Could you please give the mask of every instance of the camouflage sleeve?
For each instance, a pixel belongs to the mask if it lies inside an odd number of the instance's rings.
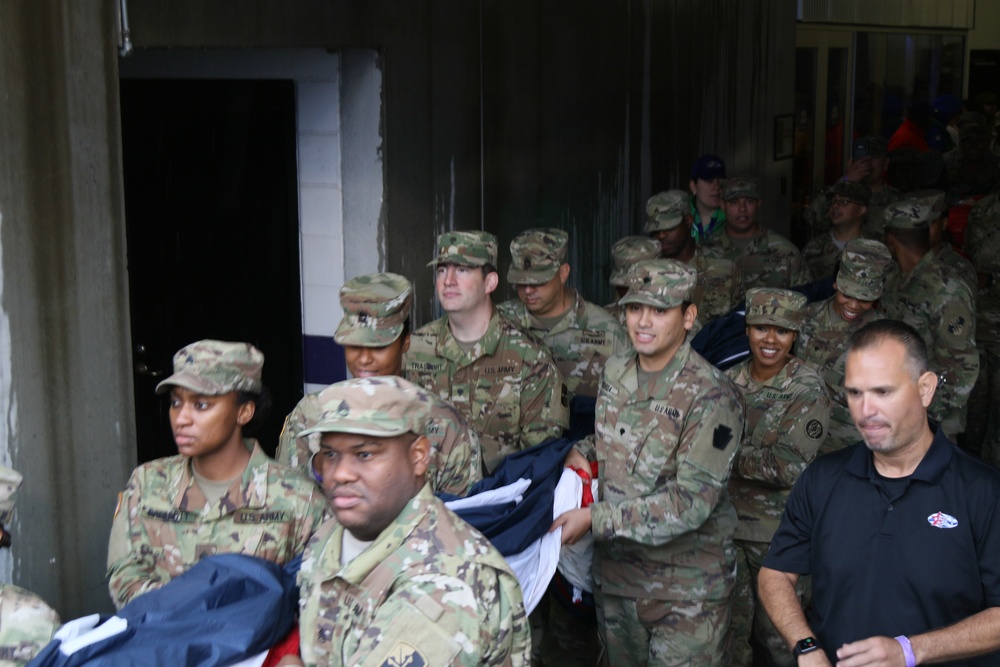
[[[596,460],[596,436],[592,434],[578,441],[573,445],[573,449],[577,450],[581,454],[588,460],[592,462]]]
[[[791,285],[792,288],[804,285],[812,282],[812,276],[808,264],[802,256],[799,254],[792,258]]]
[[[279,442],[274,459],[280,463],[301,472],[311,479],[309,467],[312,453],[308,447],[308,443],[299,440],[297,436],[310,425],[312,412],[318,411],[313,395],[304,397],[286,417],[279,438]]]
[[[816,376],[792,401],[775,404],[758,422],[758,427],[755,432],[746,434],[737,454],[736,466],[740,476],[745,479],[758,481],[778,488],[791,488],[808,463],[812,461],[826,438],[831,405],[820,379]]]
[[[743,278],[742,273],[738,266],[733,261],[732,284],[732,292],[730,296],[730,311],[744,300],[746,291],[743,284]]]
[[[142,496],[142,488],[137,468],[130,478],[125,490],[120,497],[113,522],[108,550],[107,573],[111,597],[116,609],[120,609],[137,595],[160,587],[165,583],[156,572],[155,564],[149,551],[141,548],[147,540],[139,515],[139,503]]]
[[[295,554],[302,554],[310,540],[328,518],[328,501],[318,486],[314,484],[305,508],[301,516],[299,530],[295,547]]]
[[[703,525],[724,497],[733,461],[740,442],[743,426],[742,404],[735,390],[731,392],[721,391],[700,397],[694,404],[681,432],[676,477],[669,479],[651,494],[619,501],[600,501],[592,504],[591,524],[594,540],[626,539],[645,545],[660,546]]]
[[[478,436],[463,420],[446,427],[455,431],[451,436],[453,440],[447,450],[438,453],[436,463],[437,467],[433,474],[432,485],[435,492],[444,492],[461,496],[466,496],[471,486],[482,479],[483,466],[481,445]]]
[[[939,384],[931,408],[932,413],[944,423],[949,412],[953,417],[962,413],[978,377],[979,369],[979,355],[975,342],[975,312],[970,291],[960,280],[947,280],[946,285],[947,296],[943,295],[939,302],[942,306],[933,338],[935,345],[929,347],[931,370],[939,375]],[[943,424],[948,435],[961,432],[963,424]]]
[[[344,664],[354,667],[381,667],[385,665],[451,665],[469,667],[484,665],[530,665],[530,636],[527,619],[520,595],[511,589],[517,585],[502,580],[512,578],[491,568],[469,564],[463,573],[431,573],[404,579],[381,605],[351,656],[346,656]]]
[[[560,373],[546,352],[538,356],[534,363],[528,368],[528,374],[523,378],[521,390],[520,437],[525,449],[536,445],[550,438],[560,437],[569,424],[569,408],[566,386]]]

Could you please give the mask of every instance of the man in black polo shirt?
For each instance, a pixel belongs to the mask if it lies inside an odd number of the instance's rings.
[[[937,387],[937,375],[927,370],[927,350],[917,332],[901,322],[884,320],[870,323],[852,335],[846,365],[845,387],[851,413],[864,442],[819,458],[804,471],[792,491],[758,580],[760,597],[770,617],[802,665],[836,665],[846,667],[877,665],[907,667],[928,662],[957,665],[1000,665],[1000,549],[1000,471],[959,451],[936,426],[932,432],[926,413]],[[808,621],[793,590],[799,575],[812,575],[813,605]]]

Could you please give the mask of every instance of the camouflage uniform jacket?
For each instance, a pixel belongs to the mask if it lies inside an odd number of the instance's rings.
[[[697,281],[692,301],[698,308],[698,319],[705,322],[729,313],[744,297],[745,292],[740,274],[735,263],[729,260],[709,257],[705,255],[701,246],[697,246],[689,265],[697,271]]]
[[[955,250],[951,243],[943,243],[940,247],[932,251],[934,255],[934,259],[941,267],[944,274],[949,277],[963,281],[969,288],[975,299],[978,292],[978,278],[976,270],[971,261]]]
[[[731,498],[739,519],[735,539],[769,543],[779,524],[788,494],[799,475],[815,457],[827,434],[830,405],[821,377],[809,365],[792,356],[783,369],[767,382],[759,383],[751,377],[750,359],[728,370],[727,374],[742,391],[746,407],[745,429],[729,484]]]
[[[928,252],[909,273],[901,273],[886,285],[879,307],[887,318],[900,320],[910,325],[923,335],[928,348],[930,369],[938,374],[939,384],[929,411],[933,419],[939,422],[946,434],[953,438],[964,430],[966,402],[977,379],[979,367],[979,354],[975,344],[975,331],[976,321],[973,295],[965,283],[944,273],[934,258],[934,252]]]
[[[340,562],[344,527],[335,521],[327,522],[308,545],[299,575],[301,655],[306,666],[459,665],[530,665],[530,631],[518,582],[500,554],[482,535],[444,507],[426,485],[368,548],[343,567]]]
[[[600,307],[584,300],[576,290],[568,289],[574,303],[562,319],[550,330],[544,329],[520,300],[510,300],[497,307],[503,315],[534,335],[547,346],[566,383],[570,398],[577,395],[596,398],[600,379],[607,359],[616,354],[626,352],[631,346],[627,335],[619,322]]]
[[[882,314],[875,309],[869,310],[852,322],[846,321],[835,312],[832,305],[835,297],[826,300],[810,303],[803,309],[802,325],[795,344],[795,356],[808,364],[817,371],[825,382],[827,393],[831,400],[831,410],[828,436],[820,448],[821,455],[857,443],[861,437],[855,426],[848,407],[844,387],[847,349],[851,334],[870,322],[883,319]]]
[[[0,665],[6,666],[23,665],[27,663],[49,644],[60,623],[59,615],[37,596],[15,585],[0,585]]]
[[[790,288],[802,285],[811,281],[809,269],[797,247],[782,235],[768,229],[761,223],[756,234],[747,244],[735,242],[724,231],[715,235],[703,246],[705,257],[727,259],[734,262],[741,275],[744,289],[763,286],[786,288]]]
[[[726,488],[743,427],[742,397],[731,381],[684,343],[662,371],[643,386],[639,386],[636,355],[616,356],[607,363],[596,408],[596,433],[576,445],[583,455],[599,463],[599,500],[590,506],[595,549],[593,567],[595,582],[604,593],[626,597],[677,600],[725,599],[731,592],[735,559],[731,538],[738,521]]]
[[[965,247],[979,276],[983,276],[986,284],[978,290],[976,340],[1000,352],[1000,196],[994,193],[978,201],[971,209],[965,235]]]
[[[253,452],[242,477],[232,485],[216,506],[208,506],[206,499],[191,470],[191,459],[180,455],[159,459],[139,466],[133,473],[120,500],[112,528],[108,557],[108,574],[113,602],[119,609],[140,593],[160,587],[187,570],[203,557],[223,553],[241,553],[284,564],[303,551],[310,537],[323,522],[326,499],[313,483],[269,458],[254,439],[245,439],[245,443]]]
[[[549,438],[560,436],[568,423],[568,400],[562,378],[548,351],[529,334],[495,311],[486,332],[470,353],[464,352],[452,334],[446,316],[421,328],[412,334],[410,347],[403,360],[405,378],[453,403],[480,438],[485,469],[490,472],[509,454],[538,444]]]
[[[843,252],[843,246],[839,247],[834,241],[831,232],[827,231],[811,240],[803,247],[802,252],[803,257],[810,270],[810,275],[814,281],[834,275],[837,266]],[[881,241],[881,235],[872,235],[865,232],[863,227],[861,238]]]
[[[482,479],[482,453],[478,436],[469,426],[465,418],[449,402],[435,396],[426,434],[433,451],[427,472],[427,478],[434,492],[443,492],[459,496],[467,495],[470,487]],[[321,410],[316,393],[304,397],[286,418],[280,436],[276,459],[281,463],[297,470],[311,479],[315,479],[312,467],[312,456],[319,451],[319,433],[299,438],[298,434],[318,421]]]

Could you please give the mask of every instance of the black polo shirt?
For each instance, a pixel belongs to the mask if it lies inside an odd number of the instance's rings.
[[[813,609],[809,620],[818,641],[835,663],[835,651],[843,644],[874,636],[915,635],[951,624],[1000,603],[1000,470],[957,449],[938,428],[930,448],[912,475],[902,480],[883,478],[875,469],[872,457],[864,442],[819,458],[805,469],[790,493],[782,520],[763,565],[774,570],[812,575]],[[1000,652],[953,665],[998,665]]]

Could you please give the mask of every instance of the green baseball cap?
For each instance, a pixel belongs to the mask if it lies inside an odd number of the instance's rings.
[[[0,524],[5,524],[9,523],[12,517],[17,492],[22,482],[22,475],[11,468],[0,465]]]
[[[655,195],[648,200],[646,207],[647,220],[644,225],[643,233],[648,234],[673,229],[680,225],[690,210],[689,196],[686,192],[679,190],[669,190]]]
[[[723,201],[729,201],[743,197],[755,199],[760,199],[758,183],[756,179],[741,177],[735,177],[725,181],[723,186],[722,197]]]
[[[633,265],[628,275],[629,292],[618,301],[621,306],[633,303],[646,305],[656,308],[672,308],[690,300],[697,280],[697,272],[687,264],[671,259],[643,260]]]
[[[802,315],[802,309],[808,302],[807,297],[797,292],[785,289],[766,287],[750,288],[746,295],[746,310],[745,317],[747,325],[771,325],[785,328],[794,331],[799,331],[801,327]]]
[[[882,242],[866,239],[853,239],[846,244],[841,256],[840,265],[836,279],[836,289],[848,297],[866,301],[874,301],[880,298],[884,288],[885,275],[893,260],[889,250]]]
[[[163,394],[173,386],[179,386],[206,396],[220,395],[235,391],[258,394],[262,388],[261,378],[264,356],[260,351],[249,343],[203,340],[187,345],[173,356],[173,374],[156,386],[156,394]]]
[[[632,265],[638,261],[656,259],[662,250],[659,242],[646,236],[627,236],[617,241],[612,247],[612,259],[614,266],[609,281],[611,285],[623,287],[628,285],[628,272]]]
[[[507,282],[516,285],[539,285],[549,282],[558,273],[560,266],[566,262],[569,236],[567,232],[553,228],[527,230],[517,235],[510,244],[512,262],[507,274]]]
[[[385,347],[400,337],[409,314],[412,300],[412,285],[405,277],[392,273],[377,273],[355,277],[345,283],[340,290],[340,302],[344,310],[344,315],[333,337],[338,344],[365,347]]]
[[[883,213],[885,229],[929,229],[930,223],[939,216],[932,207],[916,200],[904,199],[896,202],[885,208]]]
[[[497,265],[498,242],[497,237],[490,233],[482,231],[453,231],[440,234],[437,244],[438,250],[436,258],[427,264],[434,267],[440,264],[452,264],[477,267],[489,264],[493,266]]]
[[[343,433],[384,437],[392,437],[408,433],[425,434],[434,398],[426,390],[399,377],[391,376],[380,376],[369,378],[357,378],[337,383],[326,388],[317,397],[320,408],[320,414],[314,425],[300,432],[299,437],[315,433]]]

